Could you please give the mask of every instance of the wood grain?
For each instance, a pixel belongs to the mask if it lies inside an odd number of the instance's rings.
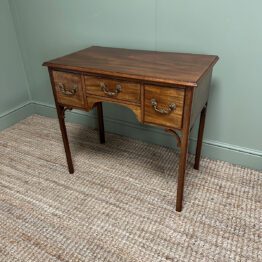
[[[109,79],[94,77],[86,76],[84,77],[85,81],[85,94],[89,94],[103,97],[107,97],[111,99],[113,100],[111,101],[119,100],[132,102],[138,104],[140,103],[140,84],[127,82],[125,81],[118,81]],[[119,85],[121,86],[121,91],[115,96],[110,96],[106,95],[104,91],[101,88],[101,84],[103,84],[107,87],[109,91],[114,92],[118,84]]]
[[[209,71],[201,80],[198,85],[198,89],[197,87],[194,91],[194,95],[192,105],[192,112],[190,128],[191,128],[195,125],[194,124],[198,118],[203,108],[206,104],[208,100],[209,92],[210,85],[212,76],[212,70],[209,70]]]
[[[145,98],[144,119],[145,123],[155,124],[158,125],[180,129],[182,125],[183,112],[184,98],[184,89],[166,88],[168,87],[151,86],[147,85],[145,88]],[[155,98],[158,103],[158,107],[163,109],[167,109],[169,104],[176,103],[176,109],[167,115],[156,112],[152,106],[151,100]]]
[[[200,80],[211,67],[217,62],[218,56],[166,52],[162,52],[135,50],[115,48],[111,48],[94,46],[57,59],[46,62],[42,65],[54,68],[59,68],[108,76],[121,77],[152,82],[165,83],[195,87]]]
[[[100,142],[105,143],[104,132],[102,102],[110,102],[125,106],[134,112],[139,122],[163,127],[175,134],[180,146],[180,153],[177,192],[176,210],[180,212],[182,208],[185,176],[190,130],[202,110],[196,154],[195,168],[199,168],[202,141],[205,122],[203,106],[207,104],[209,89],[213,67],[218,60],[218,56],[134,50],[99,47],[91,47],[75,53],[43,63],[48,67],[52,84],[68,163],[69,171],[73,173],[73,166],[64,121],[64,113],[65,107],[79,108],[88,111],[97,106],[98,112]],[[72,96],[59,87],[59,83],[62,83],[67,91],[77,86],[77,92]],[[181,138],[177,135],[176,130],[180,130]],[[152,99],[157,102],[152,107]],[[172,109],[171,104],[176,104]],[[118,93],[116,88],[118,85]]]
[[[177,213],[182,211],[183,200],[184,186],[186,169],[188,152],[189,141],[190,129],[191,116],[192,106],[192,102],[194,93],[194,89],[186,89],[185,92],[185,101],[183,113],[183,125],[181,135],[181,145],[180,149],[179,166],[177,181],[177,194],[176,205],[176,209]]]
[[[90,110],[94,108],[97,104],[97,103],[104,102],[111,102],[117,104],[122,105],[130,109],[135,115],[138,121],[141,122],[142,120],[142,118],[141,107],[138,105],[127,103],[124,104],[120,101],[116,101],[118,100],[113,101],[110,99],[105,98],[101,97],[89,96],[87,98],[87,104],[88,110]]]
[[[55,88],[56,95],[58,103],[61,104],[78,108],[81,108],[85,106],[83,91],[81,76],[80,74],[66,73],[65,72],[53,71],[54,84]],[[74,86],[77,86],[77,90],[75,95],[71,96],[64,95],[61,90],[59,86],[60,82],[64,85],[67,90],[72,90]]]
[[[49,75],[52,87],[53,94],[55,99],[55,102],[59,124],[63,141],[65,153],[67,161],[68,169],[69,173],[72,174],[74,173],[74,169],[69,142],[66,128],[65,121],[65,108],[63,105],[59,105],[58,102],[58,97],[57,95],[55,82],[54,78],[55,72],[49,69]]]

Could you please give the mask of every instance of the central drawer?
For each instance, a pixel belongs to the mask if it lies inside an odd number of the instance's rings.
[[[85,91],[86,95],[90,95],[108,98],[110,100],[118,100],[132,102],[138,104],[140,103],[140,84],[114,80],[103,78],[87,76],[84,77],[85,85]]]

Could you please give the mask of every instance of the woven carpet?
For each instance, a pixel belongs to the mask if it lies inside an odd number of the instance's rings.
[[[262,173],[232,165],[224,162],[202,159],[200,172],[193,169],[193,156],[189,157],[185,186],[184,207],[182,213],[175,212],[176,190],[176,173],[179,156],[173,150],[163,147],[144,143],[112,134],[106,134],[106,145],[100,145],[97,132],[74,124],[67,124],[76,173],[72,175],[68,174],[59,127],[57,120],[38,116],[32,116],[0,133],[0,261],[105,261],[120,262],[203,261],[262,261],[261,242],[262,233],[261,208],[261,189]]]

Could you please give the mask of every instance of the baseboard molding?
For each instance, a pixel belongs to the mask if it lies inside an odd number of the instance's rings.
[[[224,161],[250,168],[260,170],[262,170],[262,151],[255,150],[241,147],[216,141],[204,140],[202,155],[211,159]],[[113,119],[109,117],[105,117],[105,128],[107,132],[115,133],[124,136],[130,137],[144,142],[162,145],[176,149],[176,142],[171,135],[157,128],[140,124],[141,123],[133,123],[126,121]],[[67,121],[81,124],[93,128],[97,128],[97,120],[95,114],[91,113],[87,113],[80,111],[73,111],[68,113],[67,114]],[[43,116],[56,117],[55,107],[53,105],[45,104],[37,102],[33,102],[36,113]],[[190,138],[190,152],[194,153],[196,145],[196,138]]]
[[[210,159],[219,160],[258,170],[262,170],[262,151],[245,148],[230,144],[223,143],[216,141],[204,140],[203,144],[202,155]],[[176,149],[176,141],[172,136],[160,129],[151,126],[143,125],[139,123],[134,123],[122,120],[118,120],[110,117],[105,117],[104,121],[106,131],[146,142],[153,144],[157,144]],[[12,125],[28,116],[35,114],[50,117],[57,117],[55,107],[54,105],[46,104],[33,101],[20,106],[0,116],[0,130]],[[73,111],[66,114],[66,119],[68,122],[77,123],[92,128],[97,128],[97,119],[94,112],[88,113],[81,111]],[[190,145],[189,152],[194,153],[196,145],[196,138],[192,137],[190,140]]]
[[[26,102],[26,103],[20,105],[10,110],[5,112],[0,115],[0,130],[6,129],[7,128],[13,125],[34,113],[34,104],[30,102]]]

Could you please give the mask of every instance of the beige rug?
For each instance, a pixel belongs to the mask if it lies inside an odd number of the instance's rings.
[[[201,171],[197,172],[192,167],[192,156],[188,167],[185,192],[184,207],[182,214],[175,212],[177,156],[175,152],[166,148],[148,144],[110,134],[106,135],[107,145],[99,145],[97,131],[86,130],[77,125],[68,124],[76,173],[72,175],[68,174],[57,120],[37,116],[33,116],[0,133],[0,261],[96,261],[129,262],[193,261],[262,261],[261,242],[262,233],[261,208],[261,193],[262,173],[234,166],[227,163],[205,159],[201,160]]]

